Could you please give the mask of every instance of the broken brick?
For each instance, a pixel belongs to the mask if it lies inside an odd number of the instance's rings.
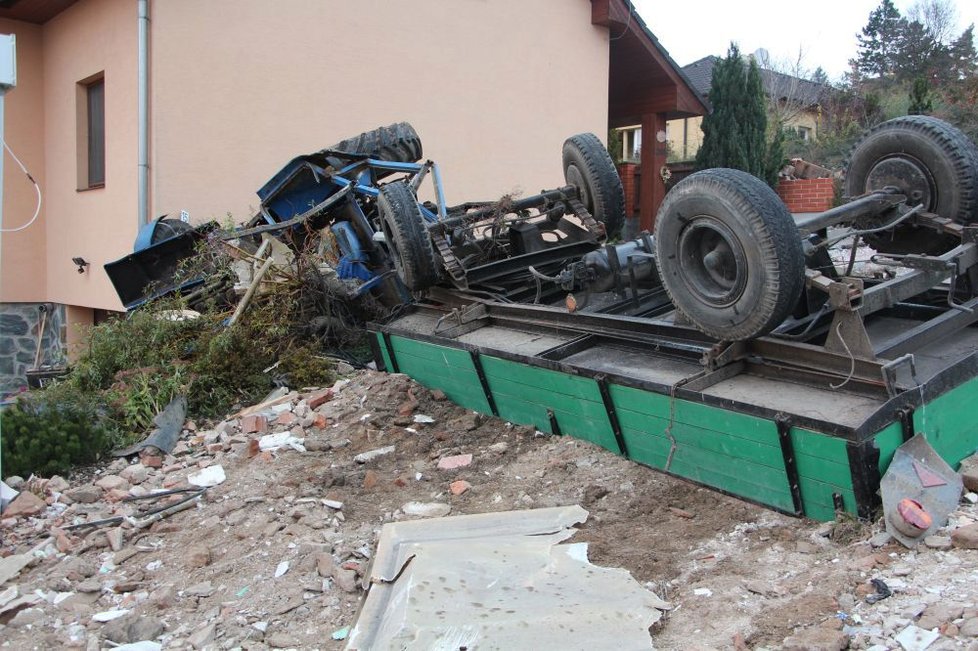
[[[444,457],[439,460],[437,467],[442,470],[450,470],[465,467],[471,464],[473,459],[473,454],[462,454],[460,455],[456,455]]]
[[[140,456],[140,463],[145,466],[152,468],[161,468],[163,465],[163,458],[160,456],[147,454]]]
[[[8,505],[4,512],[4,518],[14,518],[24,516],[33,516],[42,512],[46,507],[45,501],[28,491],[23,491]]]
[[[288,426],[295,422],[298,418],[290,411],[285,411],[278,415],[276,421],[276,425]]]
[[[309,408],[313,410],[332,399],[334,395],[332,389],[325,389],[309,395],[306,399],[306,402]]]
[[[471,484],[464,480],[458,480],[450,483],[449,489],[452,494],[457,496],[461,495],[467,491],[471,488]]]
[[[257,414],[242,417],[240,423],[241,431],[246,434],[255,433],[266,433],[268,430],[268,419],[263,415]]]

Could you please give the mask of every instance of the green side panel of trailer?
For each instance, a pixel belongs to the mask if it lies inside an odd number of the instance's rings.
[[[932,448],[953,468],[957,469],[961,460],[978,451],[978,419],[976,419],[974,406],[978,403],[978,378],[969,381],[951,390],[916,409],[913,417],[915,432],[924,434]]]
[[[634,460],[743,497],[787,511],[794,509],[776,426],[772,421],[646,391],[612,384],[609,389],[630,457]]]
[[[490,356],[481,356],[482,366],[500,417],[513,422],[533,425],[542,431],[555,433],[551,418],[551,414],[559,432],[589,441],[614,452],[619,452],[616,440],[596,380],[535,367]]]
[[[429,389],[440,389],[454,402],[464,407],[487,414],[492,413],[470,354],[463,350],[421,342],[398,336],[391,336],[390,340],[400,372],[407,374]],[[381,340],[381,350],[387,352]]]
[[[613,404],[629,459],[785,511],[795,511],[776,422],[767,418],[680,399],[650,391],[608,383],[608,393]],[[500,418],[554,433],[554,422],[558,432],[587,440],[616,453],[620,451],[597,380],[487,355],[478,357]],[[846,510],[855,513],[857,509],[845,440],[794,426],[790,432],[804,513],[814,519],[829,520],[835,517],[834,495],[841,494]],[[487,414],[492,412],[470,352],[394,335],[389,338],[399,370],[430,389],[440,389],[457,404]],[[881,448],[881,467],[885,456],[892,457],[891,444],[900,439],[898,423],[881,431],[877,438]],[[380,349],[388,368],[392,367],[383,337],[377,334]],[[944,423],[945,432],[960,424]]]
[[[903,443],[903,430],[900,422],[894,422],[878,432],[874,437],[875,446],[879,449],[879,455],[878,468],[881,476],[885,473],[891,462],[896,449]]]
[[[852,482],[852,477],[847,445],[845,440],[800,427],[792,427],[791,432],[792,443],[805,515],[811,518],[821,520],[832,520],[835,516],[835,506],[834,495],[841,495],[846,512],[857,513],[857,504]]]

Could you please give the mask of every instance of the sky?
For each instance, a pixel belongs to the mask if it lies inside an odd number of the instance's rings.
[[[825,0],[815,3],[788,2],[780,0],[632,0],[639,14],[676,62],[682,67],[708,55],[725,55],[731,41],[736,42],[743,53],[751,53],[760,48],[766,49],[773,63],[783,62],[785,72],[792,70],[801,50],[802,68],[812,72],[820,65],[835,82],[848,70],[847,60],[855,57],[857,44],[856,35],[866,25],[870,12],[880,5],[880,0]],[[959,22],[957,34],[972,23],[978,24],[978,0],[955,0]],[[914,0],[895,0],[894,4],[904,16]]]

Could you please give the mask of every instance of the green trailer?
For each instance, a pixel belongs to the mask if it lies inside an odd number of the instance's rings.
[[[439,389],[459,405],[552,434],[578,437],[647,466],[786,513],[829,521],[839,510],[869,518],[879,503],[878,486],[896,448],[916,433],[924,433],[934,449],[953,466],[978,449],[978,424],[973,417],[972,400],[978,401],[978,332],[973,327],[923,347],[916,353],[916,386],[900,389],[887,382],[883,363],[861,362],[850,378],[848,359],[825,360],[826,352],[807,345],[761,338],[748,344],[730,361],[711,370],[702,363],[716,348],[696,331],[662,321],[615,315],[574,315],[549,307],[484,303],[469,314],[443,306],[421,305],[385,324],[370,326],[378,367],[406,374],[430,389]],[[892,330],[898,317],[881,318],[869,327],[871,334]]]
[[[466,407],[548,432],[583,438],[634,461],[788,513],[829,520],[840,510],[868,518],[879,503],[878,488],[896,448],[919,432],[952,467],[978,449],[971,402],[978,394],[978,149],[960,130],[928,116],[906,116],[875,126],[853,147],[843,185],[846,202],[821,214],[793,216],[765,183],[736,169],[703,170],[684,179],[666,195],[652,232],[624,242],[610,242],[598,228],[574,243],[554,237],[547,227],[566,219],[567,210],[508,202],[470,213],[472,225],[431,235],[451,239],[481,232],[483,247],[468,251],[466,261],[491,251],[490,274],[432,274],[420,302],[372,330],[378,366],[406,374]],[[614,167],[590,137],[588,149],[564,150],[566,189],[604,225],[620,225]],[[864,244],[871,248],[876,275],[854,274],[856,254]],[[841,264],[828,253],[835,244],[851,239],[850,253]],[[432,248],[424,236],[417,246]]]

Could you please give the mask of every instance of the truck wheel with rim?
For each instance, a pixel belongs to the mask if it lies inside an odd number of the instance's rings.
[[[562,151],[562,159],[565,179],[568,184],[578,188],[582,202],[594,218],[605,225],[607,238],[612,239],[618,235],[624,223],[624,193],[620,177],[613,161],[607,150],[594,133],[583,133],[572,136],[565,141]]]
[[[389,253],[397,274],[408,289],[412,291],[422,291],[428,289],[438,281],[439,273],[438,259],[415,195],[409,186],[402,181],[385,185],[381,188],[377,203],[381,226]]]
[[[770,187],[752,175],[733,169],[709,169],[694,174],[681,181],[667,194],[658,214],[655,227],[656,262],[661,280],[675,307],[701,331],[720,340],[733,341],[764,336],[788,317],[799,300],[804,284],[804,257],[799,233],[787,208]]]
[[[880,124],[866,132],[853,148],[846,166],[845,181],[845,195],[854,197],[890,186],[898,188],[907,198],[908,206],[923,204],[923,210],[965,225],[978,220],[978,148],[960,130],[936,118],[920,115],[899,117]],[[956,244],[956,239],[910,224],[902,224],[891,230],[867,236],[867,242],[879,251],[886,253],[921,253],[936,254],[948,250]]]

